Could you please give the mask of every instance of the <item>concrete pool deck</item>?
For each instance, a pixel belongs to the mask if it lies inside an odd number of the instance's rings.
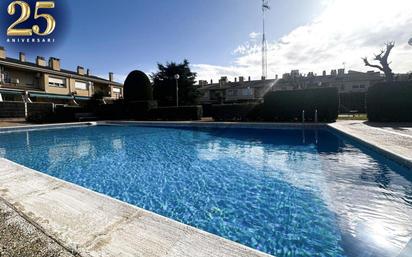
[[[189,257],[217,256],[221,257],[250,256],[263,257],[268,255],[225,239],[130,205],[30,169],[7,160],[0,158],[0,256],[60,256],[169,256],[185,256]],[[397,158],[403,158],[404,164],[412,163],[412,135],[377,127],[372,127],[362,122],[346,121],[332,124],[330,126],[383,152]],[[240,126],[236,123],[169,122],[146,122],[145,125],[174,124],[180,125],[213,126],[217,125],[227,127]],[[241,127],[301,127],[301,124],[271,124],[242,123]],[[97,123],[81,123],[85,125],[93,125]],[[131,124],[144,124],[135,122],[127,122]],[[52,125],[57,128],[63,125]],[[31,130],[36,127],[28,126]],[[45,125],[38,128],[44,129]]]

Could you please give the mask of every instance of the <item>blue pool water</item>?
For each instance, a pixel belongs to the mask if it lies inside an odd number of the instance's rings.
[[[122,126],[96,126],[89,127],[0,134],[0,156],[37,170],[110,196],[276,256],[397,256],[412,238],[412,171],[402,167],[325,129],[313,130],[213,129]]]

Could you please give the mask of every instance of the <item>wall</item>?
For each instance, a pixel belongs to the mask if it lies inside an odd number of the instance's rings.
[[[40,89],[40,78],[36,78],[37,73],[33,72],[31,72],[15,69],[5,68],[4,72],[8,74],[8,76],[12,81],[16,79],[19,79],[19,84],[7,83],[5,84],[8,84],[7,88],[28,89]]]
[[[67,79],[66,80],[66,86],[65,88],[61,88],[49,86],[49,79],[50,75],[48,74],[44,74],[43,77],[43,83],[45,90],[46,93],[54,94],[69,95],[70,95],[70,90],[69,79],[62,77],[53,75],[52,77],[61,78]]]
[[[119,98],[123,97],[123,88],[119,87],[111,86],[110,85],[111,97],[115,99],[119,99]],[[114,88],[120,88],[120,92],[121,92],[119,96],[119,94],[114,92]]]
[[[69,79],[70,91],[72,92],[76,92],[77,94],[75,95],[85,97],[91,97],[93,93],[93,89],[91,88],[94,86],[88,86],[88,88],[87,90],[77,89],[75,86],[76,81],[81,82],[89,83],[89,81],[84,80],[80,80],[71,78]]]

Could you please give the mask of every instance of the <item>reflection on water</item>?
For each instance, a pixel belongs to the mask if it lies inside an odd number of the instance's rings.
[[[275,130],[138,128],[134,127],[96,127],[54,131],[41,131],[0,135],[0,155],[30,167],[161,214],[277,256],[396,256],[412,238],[412,172],[368,150],[363,149],[324,130]]]

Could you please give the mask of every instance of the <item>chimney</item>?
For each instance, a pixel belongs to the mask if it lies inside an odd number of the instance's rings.
[[[91,73],[90,69],[87,69],[86,74],[88,76],[92,75],[91,74]]]
[[[278,77],[278,74],[276,74],[275,78],[277,81]]]
[[[261,78],[262,81],[266,80],[266,78],[267,77],[263,76]]]
[[[337,76],[337,71],[335,70],[331,70],[331,75],[333,76]]]
[[[85,71],[83,67],[81,66],[77,66],[77,71],[78,75],[85,75]]]
[[[219,82],[221,83],[219,84],[225,84],[229,81],[228,80],[226,76],[222,76]]]
[[[6,59],[6,52],[4,47],[0,46],[0,59]]]
[[[326,76],[327,75],[326,71],[323,71],[323,76]]]
[[[46,66],[46,62],[44,58],[45,57],[37,56],[36,60],[36,64],[39,66],[43,66],[44,67]]]
[[[242,76],[239,77],[239,82],[244,82],[244,77]]]
[[[249,83],[251,81],[251,77],[249,75],[248,79]]]
[[[237,81],[237,77],[235,77],[235,82],[234,80],[235,84]]]
[[[109,81],[114,81],[114,73],[113,72],[109,72]]]
[[[60,71],[60,59],[59,59],[52,57],[49,60],[49,67],[53,69],[53,70]]]
[[[21,52],[19,54],[19,58],[20,62],[26,62],[26,57],[25,53]]]
[[[205,86],[208,84],[208,81],[206,80],[199,80],[199,86],[202,86],[200,87]]]
[[[211,84],[213,84],[213,80],[211,78],[210,83]]]
[[[338,71],[338,75],[340,75],[340,76],[345,74],[345,69],[339,69]]]

